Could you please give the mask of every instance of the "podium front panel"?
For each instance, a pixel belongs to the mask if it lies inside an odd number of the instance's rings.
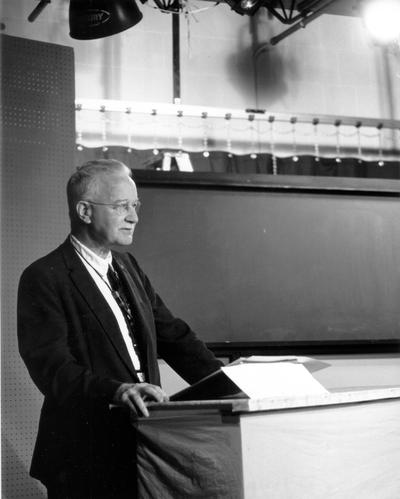
[[[346,499],[357,497],[364,499],[396,499],[400,497],[400,475],[398,471],[400,460],[400,386],[378,389],[356,390],[309,397],[256,400],[246,399],[214,401],[172,402],[152,405],[150,418],[141,418],[135,423],[138,439],[138,483],[139,499]]]
[[[241,424],[244,496],[247,499],[346,499],[358,497],[364,499],[394,499],[400,497],[400,399],[361,403],[263,412],[241,415]]]
[[[196,410],[154,414],[148,419],[140,419],[136,426],[138,445],[137,455],[138,477],[138,499],[219,499],[223,498],[236,499],[243,499],[241,448],[239,416],[221,414],[218,410],[205,412]]]

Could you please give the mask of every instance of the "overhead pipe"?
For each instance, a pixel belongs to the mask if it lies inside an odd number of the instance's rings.
[[[302,28],[304,28],[312,21],[324,13],[324,9],[337,0],[327,0],[322,2],[320,7],[311,14],[306,16],[297,23],[281,33],[275,36],[270,39],[270,45],[275,45],[288,36]]]

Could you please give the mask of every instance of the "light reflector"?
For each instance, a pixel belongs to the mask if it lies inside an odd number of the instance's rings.
[[[365,6],[363,14],[364,23],[373,38],[377,41],[383,43],[389,43],[398,39],[400,35],[400,0],[374,0],[368,2]]]

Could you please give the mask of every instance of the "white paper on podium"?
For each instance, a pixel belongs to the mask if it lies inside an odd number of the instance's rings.
[[[230,366],[246,363],[267,363],[288,362],[300,364],[303,364],[309,372],[313,372],[330,366],[330,364],[325,361],[304,356],[275,356],[271,355],[265,356],[257,356],[241,357],[230,363],[227,365]]]
[[[292,397],[324,394],[328,392],[309,372],[303,365],[286,362],[277,362],[273,363],[246,363],[235,365],[222,367],[223,372],[248,396],[252,399],[260,399],[264,398],[290,396]]]

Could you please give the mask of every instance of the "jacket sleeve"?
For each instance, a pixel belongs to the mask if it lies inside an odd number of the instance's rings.
[[[203,341],[201,341],[187,323],[173,315],[156,292],[145,273],[141,270],[135,259],[129,255],[134,266],[139,275],[152,308],[155,323],[157,339],[157,347],[159,355],[181,376],[189,383],[191,384],[216,371],[223,365],[207,347]]]
[[[100,377],[90,371],[90,359],[85,359],[85,348],[78,348],[82,353],[79,362],[73,354],[73,344],[84,341],[81,332],[73,330],[72,318],[67,316],[65,302],[60,286],[51,269],[45,269],[32,266],[27,268],[21,276],[18,291],[17,314],[18,344],[20,353],[34,382],[41,392],[58,405],[69,407],[73,407],[79,404],[97,401],[105,403],[110,403],[120,381]]]

